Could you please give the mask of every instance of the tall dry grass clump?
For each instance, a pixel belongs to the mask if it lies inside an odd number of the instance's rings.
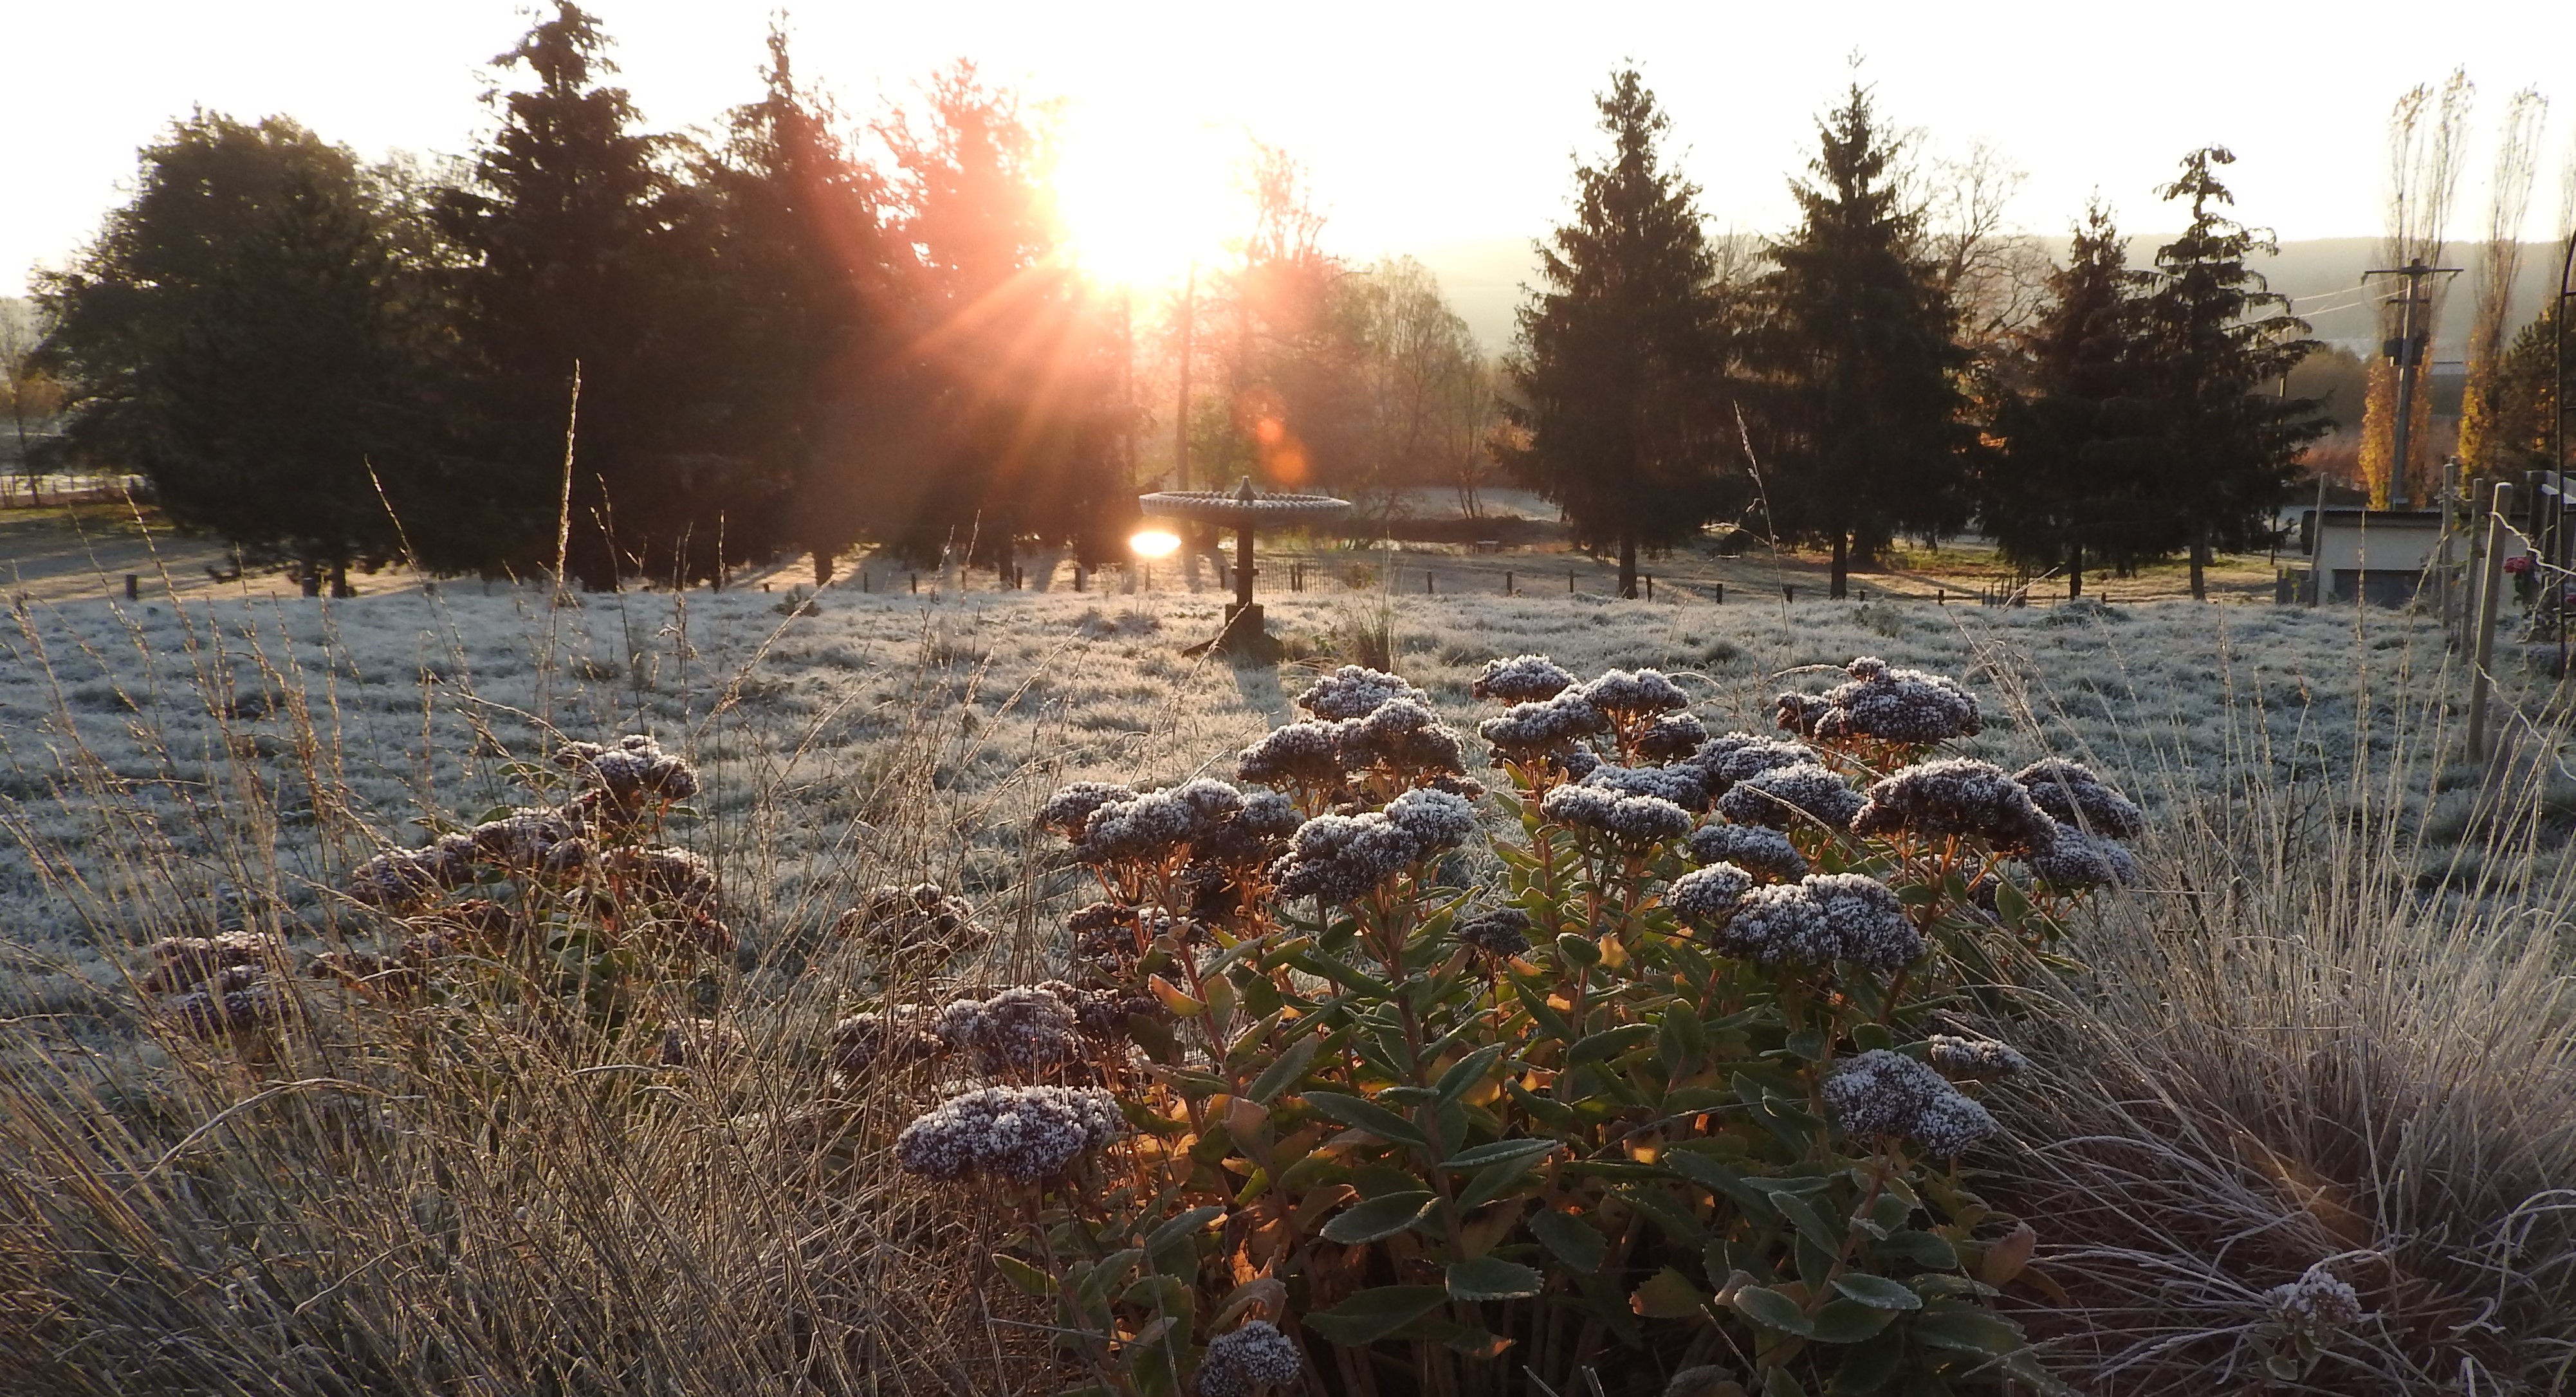
[[[2078,1386],[2090,1392],[2561,1393],[2576,1387],[2576,982],[2569,977],[2576,894],[2565,852],[2569,778],[2556,759],[2567,733],[2535,729],[2489,771],[2441,763],[2459,744],[2440,716],[2441,675],[2412,681],[2396,705],[2419,724],[2341,779],[2244,779],[2221,791],[2171,784],[2148,853],[2155,893],[2113,900],[2072,946],[2090,972],[2032,988],[2029,1002],[2046,1030],[2006,1114],[2021,1143],[1997,1190],[2049,1237],[2039,1268],[2065,1289],[2064,1303],[2030,1317],[2043,1353]],[[2448,855],[2428,856],[2425,833],[2467,834]]]

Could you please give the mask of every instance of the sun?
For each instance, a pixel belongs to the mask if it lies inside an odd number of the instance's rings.
[[[1233,173],[1241,141],[1218,126],[1150,112],[1085,104],[1068,110],[1058,131],[1054,178],[1056,203],[1071,260],[1091,275],[1114,284],[1149,286],[1180,280],[1194,262],[1204,265],[1223,255],[1226,238],[1250,218]]]

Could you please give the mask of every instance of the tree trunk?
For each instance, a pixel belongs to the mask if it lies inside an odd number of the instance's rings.
[[[2210,560],[2210,548],[2205,530],[2195,535],[2191,545],[2189,567],[2190,593],[2195,601],[2206,601],[2205,570]]]
[[[298,562],[297,573],[301,593],[304,597],[312,598],[321,596],[322,572],[318,563],[310,559],[305,559]]]
[[[819,589],[830,582],[836,571],[836,552],[818,548],[812,552],[813,569],[815,586]]]
[[[2078,542],[2070,545],[2068,553],[2067,566],[2069,574],[2069,599],[2081,598],[2083,587],[2084,564],[2082,545]]]
[[[1624,599],[1636,599],[1638,595],[1637,543],[1633,536],[1623,535],[1620,541],[1619,596]]]
[[[335,560],[331,567],[330,576],[330,595],[335,599],[347,599],[356,596],[348,580],[348,563],[344,560]]]
[[[1838,600],[1846,598],[1849,569],[1850,535],[1838,528],[1833,537],[1829,598]]]

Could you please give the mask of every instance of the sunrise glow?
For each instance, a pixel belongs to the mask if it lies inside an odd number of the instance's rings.
[[[1249,221],[1248,202],[1237,181],[1237,169],[1247,144],[1242,134],[1214,124],[1193,124],[1143,110],[1087,103],[1070,106],[1057,133],[1056,195],[1071,260],[1090,274],[1112,284],[1157,285],[1180,280],[1194,261],[1204,266],[1223,255],[1225,244]]]

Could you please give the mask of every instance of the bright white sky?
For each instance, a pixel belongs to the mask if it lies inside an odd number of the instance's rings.
[[[2170,227],[2149,193],[2191,145],[2224,142],[2241,156],[2229,177],[2246,216],[2291,238],[2375,234],[2383,191],[2386,110],[2401,90],[2465,64],[2480,88],[2478,135],[2458,202],[2462,234],[2481,219],[2494,116],[2516,87],[2560,80],[2529,236],[2548,236],[2576,106],[2576,4],[2561,0],[2458,0],[2437,8],[2360,3],[2074,6],[2061,3],[1524,3],[1307,0],[1291,5],[961,0],[910,8],[842,2],[793,13],[798,66],[864,114],[961,55],[1034,97],[1065,98],[1077,208],[1095,242],[1132,207],[1181,221],[1225,187],[1222,153],[1247,130],[1305,160],[1328,215],[1327,244],[1354,258],[1541,233],[1565,208],[1570,154],[1595,150],[1590,97],[1614,65],[1633,57],[1674,115],[1676,146],[1718,226],[1776,233],[1792,216],[1782,180],[1812,152],[1812,116],[1838,96],[1856,49],[1890,119],[1928,129],[1937,151],[1988,140],[2031,175],[2012,212],[2022,226],[2055,234],[2098,187],[2136,233]],[[136,148],[194,103],[248,117],[281,111],[371,157],[395,148],[460,153],[484,124],[485,60],[514,43],[532,13],[520,0],[75,0],[11,0],[0,24],[0,124],[10,153],[0,183],[0,294],[15,293],[30,266],[66,260],[130,183]],[[695,126],[752,95],[771,0],[595,0],[630,89],[657,128]]]

